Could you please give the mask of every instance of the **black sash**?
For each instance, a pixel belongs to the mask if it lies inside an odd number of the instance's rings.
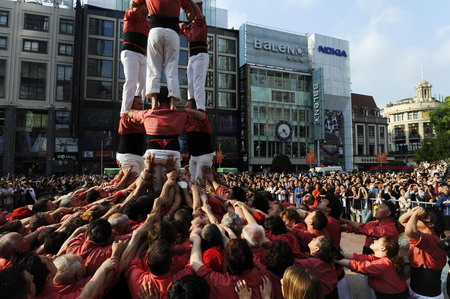
[[[159,28],[157,27],[164,28],[169,28],[173,30],[177,33],[179,33],[179,18],[177,17],[169,17],[158,15],[150,15],[149,19],[150,23],[150,28]]]
[[[436,270],[421,268],[411,267],[411,275],[410,286],[413,291],[420,295],[431,297],[434,297],[440,295],[442,291],[441,288],[441,274],[442,270]]]
[[[190,56],[192,56],[196,55],[200,53],[208,53],[207,48],[207,43],[203,41],[194,41],[196,42],[192,42],[189,44],[190,52]]]
[[[178,140],[178,135],[147,135],[147,149],[169,150],[178,151],[180,150],[180,146]]]
[[[379,292],[375,291],[376,298],[379,299],[404,299],[409,298],[409,290],[407,287],[406,290],[400,293],[394,294],[386,294]]]
[[[123,154],[133,154],[141,156],[143,155],[145,147],[144,146],[144,134],[128,134],[124,135],[119,135],[119,144],[118,151],[116,152]]]

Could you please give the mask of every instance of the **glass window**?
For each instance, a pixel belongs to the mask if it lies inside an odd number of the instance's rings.
[[[22,62],[21,69],[20,96],[19,94],[20,99],[35,100],[45,100],[46,92],[46,64],[44,63]]]
[[[112,82],[108,81],[87,80],[87,98],[107,99],[111,100],[112,98]]]
[[[96,128],[109,127],[113,125],[113,110],[111,109],[97,108],[85,108],[83,112],[84,117],[83,122],[83,126],[86,128]]]
[[[187,73],[187,69],[181,68],[178,69],[179,83],[181,85],[188,85]]]
[[[60,26],[59,30],[61,34],[67,34],[72,35],[74,32],[74,20],[68,19],[61,19],[60,22]]]
[[[369,144],[369,155],[375,155],[375,145],[373,144]]]
[[[187,38],[183,35],[180,34],[180,47],[182,47],[187,48],[188,46],[188,42]]]
[[[82,139],[83,149],[89,151],[99,151],[102,149],[108,151],[113,151],[113,136],[112,131],[98,130],[83,130],[82,135]]]
[[[108,78],[112,78],[113,61],[109,60],[93,59],[88,59],[87,74],[87,76],[102,77]]]
[[[300,142],[300,149],[299,147],[300,153],[300,157],[304,158],[306,155],[306,143],[302,142]]]
[[[306,122],[305,111],[306,110],[299,110],[298,117],[299,115],[298,121],[301,122]]]
[[[0,11],[0,26],[5,27],[7,27],[9,22],[9,12],[7,11]]]
[[[214,94],[212,90],[206,90],[206,107],[211,108],[215,107],[214,106]]]
[[[306,136],[306,126],[298,126],[298,137],[303,138],[307,137]]]
[[[254,123],[253,126],[253,134],[256,136],[260,135],[259,132],[259,125],[258,123]]]
[[[120,33],[120,38],[124,39],[122,38],[124,38],[124,34],[123,29],[124,23],[122,22],[121,21],[119,27],[120,25],[120,31],[119,29]]]
[[[24,29],[39,31],[43,31],[48,32],[49,30],[49,18],[48,16],[44,16],[31,14],[25,14]]]
[[[238,141],[236,137],[228,137],[218,136],[216,139],[217,148],[219,149],[219,148],[224,152],[236,152],[238,149]]]
[[[358,144],[357,147],[357,155],[359,156],[364,155],[364,145],[362,144]]]
[[[214,36],[208,35],[207,38],[208,47],[208,51],[214,51]]]
[[[375,127],[373,126],[369,126],[369,137],[374,137],[375,135]]]
[[[214,87],[214,74],[215,73],[207,71],[209,72],[207,72],[206,83],[206,87],[212,87],[210,88]]]
[[[112,57],[113,55],[113,41],[104,40],[92,38],[89,38],[88,53],[90,55],[94,55]]]
[[[235,75],[219,73],[218,76],[218,86],[219,88],[228,89],[235,89],[236,87],[236,77]]]
[[[110,37],[114,37],[114,22],[112,21],[103,20],[99,19],[91,18],[89,20],[89,34],[92,35],[96,35]]]
[[[59,43],[58,46],[58,55],[67,56],[72,56],[73,54],[73,45],[71,44],[67,44]]]
[[[41,130],[25,131],[20,131],[16,132],[16,153],[27,153],[28,156],[30,152],[31,153],[42,153],[46,152],[47,148],[47,132]]]
[[[223,92],[219,91],[218,94],[218,107],[221,108],[230,108],[235,109],[237,106],[236,99],[236,95],[235,93]]]
[[[6,65],[6,60],[4,59],[0,59],[0,98],[5,98],[5,83]]]
[[[233,54],[237,53],[236,52],[236,41],[234,40],[226,39],[222,38],[218,38],[218,52]]]
[[[272,90],[272,101],[290,103],[295,103],[295,93],[291,92],[284,91]]]
[[[47,42],[45,41],[28,40],[24,40],[23,43],[23,51],[28,52],[40,53],[45,54],[47,53]]]
[[[48,117],[47,112],[38,112],[26,110],[19,109],[17,115],[16,125],[18,129],[23,130],[23,129],[27,129],[31,130],[37,128],[46,129],[48,126]]]
[[[380,134],[380,138],[383,138],[384,140],[385,136],[385,128],[386,127],[382,126],[380,128],[379,126]]]
[[[69,102],[71,101],[72,85],[72,66],[57,65],[57,72],[56,95],[56,101],[60,101]]]
[[[236,58],[234,57],[222,56],[218,56],[218,68],[219,70],[230,71],[235,71],[236,69]]]
[[[217,118],[218,126],[217,130],[221,133],[234,133],[237,131],[238,125],[237,117],[234,115],[218,115]]]
[[[364,137],[364,126],[362,125],[357,125],[357,137]]]
[[[124,68],[122,62],[120,62],[119,65],[119,78],[121,79],[125,79]]]
[[[209,54],[209,63],[208,67],[209,69],[213,69],[214,67],[214,58],[212,54]]]
[[[7,48],[7,37],[0,36],[0,50],[6,50]]]
[[[188,51],[184,50],[180,50],[179,55],[179,65],[182,65],[187,66],[188,64]]]

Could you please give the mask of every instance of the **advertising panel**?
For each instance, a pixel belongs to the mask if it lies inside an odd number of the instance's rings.
[[[320,140],[324,139],[324,120],[323,122],[324,116],[323,107],[324,103],[323,98],[324,100],[323,90],[324,86],[323,81],[323,68],[313,69],[313,89],[312,93],[313,109],[313,120],[314,136],[314,140]]]
[[[70,138],[56,137],[55,140],[55,152],[78,152],[78,140],[75,138]]]

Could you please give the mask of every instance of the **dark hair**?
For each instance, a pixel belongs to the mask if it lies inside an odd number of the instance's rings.
[[[177,210],[174,215],[174,220],[180,221],[184,223],[186,226],[190,227],[192,219],[192,212],[185,208],[180,208],[182,209]]]
[[[334,217],[332,218],[338,219],[340,218],[343,210],[343,205],[341,201],[334,195],[329,195],[325,198],[327,198],[329,202],[327,206],[328,209],[330,209],[329,216]]]
[[[230,189],[232,189],[232,198],[238,200],[236,201],[245,202],[247,201],[246,192],[241,188],[237,186],[234,186]]]
[[[187,101],[192,103],[192,107],[193,109],[197,109],[197,107],[196,102],[194,98],[190,98],[192,99],[188,99]]]
[[[154,275],[162,275],[168,273],[170,270],[172,262],[171,250],[171,246],[168,241],[163,239],[155,240],[151,243],[147,252],[147,262],[150,272]]]
[[[52,233],[56,231],[56,227],[48,227],[44,229],[39,233],[39,234],[37,238],[37,242],[39,246],[40,245],[44,244],[44,242],[47,236],[51,235]]]
[[[302,222],[302,220],[299,214],[295,209],[289,208],[281,212],[280,215],[281,218],[285,217],[289,220],[293,220],[296,224]]]
[[[13,220],[13,221],[5,223],[0,229],[0,235],[3,235],[12,232],[19,232],[23,225],[21,221],[19,220]]]
[[[254,193],[254,198],[252,203],[253,207],[267,214],[270,207],[269,202],[270,198],[271,200],[271,196],[270,192],[264,191],[259,191]]]
[[[393,219],[396,219],[397,209],[396,205],[393,202],[389,201],[383,201],[383,204],[387,206],[386,207],[390,210],[390,215],[389,217]]]
[[[182,221],[174,220],[172,223],[176,229],[177,235],[180,235],[181,239],[182,240],[186,240],[189,236],[189,226],[188,226],[184,223]]]
[[[209,295],[210,289],[208,282],[203,278],[195,274],[189,274],[191,275],[186,275],[179,279],[173,282],[169,289],[168,296],[169,299],[209,299]]]
[[[29,294],[31,290],[31,283],[27,281],[25,275],[25,271],[22,267],[16,266],[12,266],[0,271],[0,298],[5,298],[26,299]]]
[[[153,207],[154,203],[154,201],[157,196],[155,193],[149,193],[141,196],[136,199],[136,201],[141,204],[142,204],[143,209],[142,212],[143,212],[145,217],[146,217],[146,215],[150,213]]]
[[[124,204],[123,209],[123,214],[127,215],[129,219],[134,221],[138,221],[140,216],[145,216],[144,205],[136,200]]]
[[[89,223],[89,222],[79,217],[77,217],[69,220],[68,224],[66,226],[63,230],[65,232],[70,236],[76,229],[84,225]]]
[[[274,235],[278,235],[287,233],[287,232],[285,224],[282,219],[278,216],[271,216],[264,219],[264,226],[266,230],[270,230]]]
[[[319,250],[315,255],[320,258],[320,259],[326,263],[331,264],[336,257],[338,253],[338,251],[333,241],[329,237],[325,236],[320,236],[318,241],[318,246]]]
[[[88,227],[88,237],[90,241],[95,242],[101,244],[107,244],[112,233],[112,228],[109,222],[105,219],[97,219],[90,223]]]
[[[36,288],[36,296],[44,289],[46,280],[50,272],[46,264],[42,262],[40,256],[34,252],[27,252],[18,256],[14,263],[21,267],[27,271],[34,276],[34,281]]]
[[[33,206],[32,209],[32,213],[35,214],[39,212],[45,212],[49,211],[47,205],[47,204],[49,200],[48,198],[38,200]]]
[[[213,224],[208,224],[210,225],[205,226],[202,231],[201,234],[201,244],[202,250],[203,252],[212,247],[222,247],[222,235],[217,225]]]
[[[29,223],[29,227],[32,232],[33,232],[40,227],[45,226],[51,224],[47,219],[50,215],[48,212],[38,212],[38,213],[30,217]]]
[[[233,275],[241,275],[244,271],[252,269],[254,265],[253,262],[253,254],[246,240],[240,239],[233,239],[228,242],[225,250],[224,257],[227,267],[229,273]]]
[[[312,219],[313,223],[313,228],[317,230],[322,231],[326,226],[328,222],[328,220],[324,213],[320,211],[316,210],[315,213],[315,214]]]
[[[86,193],[86,199],[88,203],[90,203],[94,202],[100,198],[100,192],[98,190],[94,189],[90,190]]]
[[[268,270],[281,277],[286,269],[294,263],[294,255],[292,250],[289,244],[283,240],[275,240],[271,245],[264,260],[264,264]]]
[[[165,86],[161,86],[159,94],[157,95],[157,99],[160,103],[162,102],[166,102],[170,101],[170,99],[168,95],[169,93],[168,88]]]
[[[54,232],[46,237],[44,243],[44,248],[46,253],[56,255],[59,251],[64,242],[68,239],[70,235],[69,235],[65,232]]]
[[[175,227],[172,223],[162,222],[164,221],[158,221],[160,222],[155,222],[155,223],[151,229],[149,230],[148,235],[149,241],[151,242],[162,239],[167,241],[172,247],[175,242],[177,233],[177,231]]]
[[[392,238],[388,236],[384,236],[380,239],[383,239],[383,244],[386,250],[386,254],[387,256],[392,262],[394,266],[396,271],[400,276],[404,277],[405,275],[404,269],[405,263],[402,256],[399,255],[399,243],[395,240]]]
[[[426,216],[430,218],[430,223],[434,224],[434,229],[435,233],[439,235],[439,236],[444,233],[445,229],[445,220],[443,212],[441,211],[436,207],[427,207],[425,208]]]

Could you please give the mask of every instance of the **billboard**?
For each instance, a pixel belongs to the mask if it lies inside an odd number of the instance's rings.
[[[251,25],[245,24],[240,27],[240,48],[241,52],[240,59],[240,66],[248,63],[265,66],[270,66],[294,70],[308,70],[308,43],[307,36]]]
[[[324,98],[323,69],[319,68],[313,70],[313,77],[312,75],[313,83],[312,99],[313,105],[313,120],[314,136],[314,140],[320,140],[324,139],[324,127],[323,123],[324,115],[323,109],[324,103]]]
[[[75,138],[70,138],[56,137],[55,140],[55,152],[78,152],[78,140]]]

